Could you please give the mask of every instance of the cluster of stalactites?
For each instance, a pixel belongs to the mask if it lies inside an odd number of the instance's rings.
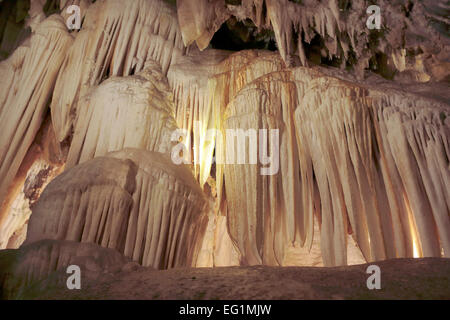
[[[0,204],[3,204],[22,163],[40,128],[47,110],[47,105],[50,98],[58,72],[67,52],[73,41],[62,18],[56,14],[40,23],[32,36],[24,43],[7,59],[0,63],[0,72],[2,76],[0,80],[0,125],[2,132],[0,136]],[[0,224],[4,217],[0,217]]]
[[[0,63],[0,69],[2,74],[0,94],[0,122],[3,132],[0,142],[1,147],[0,156],[0,203],[8,206],[8,197],[12,190],[19,187],[13,181],[47,113],[50,100],[52,121],[58,141],[65,143],[70,142],[74,131],[83,125],[77,122],[88,95],[92,89],[108,77],[135,74],[143,71],[147,62],[156,61],[163,73],[165,74],[170,64],[185,51],[177,21],[176,12],[172,6],[161,0],[119,1],[97,1],[93,4],[87,0],[72,0],[60,2],[61,14],[57,13],[45,19],[43,12],[44,1],[34,2],[30,9],[28,24],[32,27],[33,33],[8,59]],[[79,32],[68,32],[67,20],[71,14],[65,11],[71,4],[80,6],[83,23]],[[168,138],[164,135],[161,139],[148,139],[137,147],[154,150],[159,149],[154,145]],[[167,128],[171,130],[173,110],[168,109]],[[106,151],[117,150],[116,146],[109,145]],[[4,219],[4,214],[8,208],[2,208],[1,224]],[[164,122],[166,115],[161,113],[158,117]],[[159,90],[159,84],[155,84],[155,90]],[[136,146],[125,142],[125,146]],[[147,114],[144,118],[148,119],[151,115]],[[159,81],[155,77],[154,84]],[[145,73],[139,78],[145,78]]]
[[[77,164],[99,156],[103,156],[108,152],[120,150],[124,148],[136,148],[170,154],[173,146],[172,135],[178,128],[174,119],[174,108],[172,95],[167,80],[157,62],[150,60],[145,63],[145,69],[135,75],[123,77],[112,77],[104,81],[98,86],[91,89],[90,93],[81,100],[79,116],[77,120],[67,159],[66,167],[70,168]]]
[[[186,51],[182,41],[175,10],[163,1],[137,0],[138,1],[100,0],[91,5],[88,9],[81,30],[77,34],[73,45],[66,56],[57,80],[51,106],[53,122],[58,139],[62,141],[70,135],[79,114],[82,105],[81,101],[89,92],[91,88],[110,76],[126,76],[143,71],[146,61],[153,60],[159,63],[165,75],[171,63]]]
[[[275,40],[280,54],[287,65],[293,65],[293,57],[298,56],[303,67],[308,65],[306,45],[310,45],[312,40],[318,37],[322,43],[317,54],[326,59],[340,61],[341,67],[352,65],[360,76],[369,65],[370,60],[377,59],[377,55],[384,54],[389,61],[389,68],[397,69],[396,60],[402,50],[409,49],[436,54],[443,53],[441,61],[448,59],[448,47],[450,43],[444,33],[433,27],[438,23],[448,26],[448,19],[435,13],[446,9],[446,4],[441,0],[434,3],[423,3],[418,1],[400,2],[393,2],[389,0],[377,1],[381,12],[367,11],[373,3],[364,0],[346,1],[331,0],[323,1],[314,0],[302,1],[278,0],[243,0],[237,5],[227,4],[225,0],[179,0],[177,4],[178,17],[185,46],[195,41],[201,50],[207,48],[216,31],[232,16],[242,21],[250,18],[259,30],[264,29],[273,30]],[[370,29],[367,25],[368,21],[374,23],[374,14],[378,14],[380,25]],[[437,47],[436,42],[442,43]]]
[[[221,131],[224,138],[226,129],[280,129],[280,166],[278,174],[271,176],[260,176],[261,164],[215,164],[216,191],[218,196],[218,206],[227,217],[228,230],[241,255],[241,263],[281,265],[289,244],[297,243],[310,249],[314,235],[314,216],[320,225],[322,257],[326,266],[347,264],[348,233],[352,235],[367,261],[399,257],[437,256],[450,254],[448,188],[449,180],[449,109],[447,104],[412,94],[403,94],[400,89],[380,90],[370,85],[361,85],[340,79],[319,68],[304,68],[284,69],[281,59],[274,53],[248,51],[234,54],[226,58],[216,55],[218,62],[212,66],[206,64],[211,73],[181,77],[183,70],[195,69],[192,65],[194,57],[186,57],[183,65],[174,65],[168,74],[176,97],[176,111],[200,121],[208,119],[207,127]],[[204,141],[201,165],[208,175],[213,153],[218,157],[228,152],[203,132],[192,130],[194,141]],[[211,142],[213,147],[209,150],[204,146]],[[182,99],[193,95],[196,99]]]
[[[375,89],[366,90],[357,85],[347,83],[299,68],[293,70],[291,75],[272,73],[256,80],[239,93],[226,108],[233,111],[238,103],[242,116],[232,119],[244,128],[264,128],[266,123],[280,128],[280,174],[272,179],[258,175],[257,166],[245,165],[225,166],[225,184],[228,206],[228,216],[246,220],[230,226],[230,235],[241,244],[241,251],[252,243],[253,253],[258,251],[263,261],[283,256],[286,242],[298,241],[310,246],[312,237],[313,212],[320,215],[322,256],[325,265],[346,265],[347,234],[351,232],[365,257],[369,261],[400,257],[450,255],[449,182],[449,106],[432,100],[402,94],[395,90],[385,93]],[[243,234],[257,232],[250,241]]]
[[[152,151],[164,154],[166,164],[158,166],[168,171],[171,166],[170,152],[172,148],[171,135],[177,128],[174,118],[173,99],[165,75],[170,65],[185,52],[174,8],[161,0],[117,1],[74,1],[61,1],[62,12],[39,22],[37,17],[33,20],[37,25],[31,38],[0,66],[6,76],[0,94],[0,120],[5,131],[1,143],[5,145],[1,155],[0,168],[3,179],[0,185],[0,201],[7,195],[14,197],[17,189],[23,186],[24,181],[15,181],[12,189],[11,184],[40,128],[51,98],[51,118],[57,141],[68,146],[66,169],[76,169],[78,164],[130,147],[138,148],[141,152]],[[88,175],[99,180],[90,184],[82,181],[82,190],[70,176],[64,184],[73,188],[62,195],[57,182],[49,187],[43,201],[36,205],[38,217],[46,197],[56,197],[50,201],[55,205],[44,210],[44,223],[33,221],[28,242],[45,237],[47,233],[52,237],[96,242],[104,246],[117,248],[143,264],[161,268],[195,265],[198,248],[190,242],[200,242],[204,223],[202,219],[206,201],[200,188],[190,182],[177,182],[178,177],[151,172],[152,177],[138,170],[137,179],[145,185],[138,185],[144,194],[135,194],[124,185],[113,183],[120,171],[103,183],[100,173],[91,168]],[[73,4],[80,6],[83,22],[80,32],[70,33],[66,24],[69,13],[64,9]],[[131,228],[142,230],[134,241],[121,238],[126,215],[133,208]],[[157,207],[161,204],[161,210],[153,215],[148,206]],[[8,206],[14,199],[7,199],[4,213],[12,212]],[[133,196],[143,201],[133,207]],[[12,220],[1,216],[0,223]],[[167,188],[174,191],[161,196]],[[112,159],[103,159],[106,167]],[[64,224],[69,221],[73,222],[72,228]],[[167,237],[169,233],[172,239],[169,245]],[[148,225],[154,220],[154,229]],[[151,157],[142,157],[151,162]],[[161,222],[167,223],[159,229]]]

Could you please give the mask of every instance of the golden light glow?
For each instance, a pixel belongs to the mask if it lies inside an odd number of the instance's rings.
[[[416,239],[413,238],[413,256],[414,258],[418,258],[420,257],[419,250],[417,246]]]
[[[403,196],[405,205],[409,218],[410,224],[411,236],[413,243],[413,256],[414,258],[418,258],[422,257],[420,242],[419,242],[416,224],[414,215],[409,204],[409,202],[406,195],[404,194]]]

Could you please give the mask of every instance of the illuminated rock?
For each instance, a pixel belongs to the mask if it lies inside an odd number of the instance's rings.
[[[45,239],[93,242],[107,248],[113,248],[145,266],[152,266],[156,268],[167,268],[194,265],[208,219],[205,215],[207,200],[187,167],[173,165],[167,155],[135,149],[126,149],[91,160],[67,170],[50,183],[33,209],[26,242],[31,243]]]
[[[159,268],[240,265],[279,265],[306,264],[334,266],[404,257],[450,257],[450,174],[448,66],[449,41],[442,30],[449,22],[438,13],[443,2],[411,1],[403,5],[380,0],[384,24],[380,30],[368,30],[365,1],[333,1],[243,0],[239,2],[178,0],[176,7],[163,0],[109,1],[60,1],[61,12],[42,21],[42,2],[35,2],[28,21],[35,33],[0,65],[0,126],[4,134],[0,137],[0,247],[21,245],[34,198],[27,243],[47,238],[93,242],[116,250],[144,265]],[[253,49],[233,52],[209,48],[219,41],[224,27],[233,28],[232,20],[243,25],[250,34],[265,32],[276,41],[277,52]],[[58,143],[60,159],[55,164],[32,146],[45,119],[51,119],[53,134],[43,139]],[[84,21],[80,31],[67,32],[65,8],[71,4],[80,5]],[[229,132],[251,135],[233,146]],[[25,180],[37,181],[42,173],[46,181],[27,188]],[[244,161],[224,162],[233,151]],[[41,189],[65,167],[65,172],[51,182],[41,195]],[[178,167],[174,155],[187,162]],[[180,155],[173,148],[185,146]],[[185,136],[181,139],[175,134],[181,130]]]
[[[165,78],[161,73],[159,65],[152,61],[148,61],[144,70],[133,76],[121,77],[112,77],[93,89],[80,103],[80,112],[68,155],[67,164],[68,168],[93,158],[104,155],[111,151],[115,151],[130,147],[170,154],[173,144],[171,140],[172,134],[177,128],[173,116],[174,110],[170,89]]]
[[[7,59],[0,63],[0,68],[2,76],[0,82],[0,126],[2,130],[0,137],[0,202],[3,203],[10,187],[43,121],[60,66],[73,40],[69,34],[61,17],[54,15],[40,23],[34,34]]]

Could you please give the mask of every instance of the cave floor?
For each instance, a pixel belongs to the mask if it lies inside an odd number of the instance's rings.
[[[366,283],[369,276],[366,271],[369,264],[335,268],[301,267],[268,267],[264,266],[248,267],[233,267],[182,269],[174,269],[162,271],[142,267],[132,264],[116,273],[94,272],[88,271],[84,273],[81,290],[68,290],[65,285],[66,273],[56,272],[46,279],[26,288],[23,292],[21,298],[30,299],[186,299],[224,299],[229,300],[252,299],[423,299],[450,299],[450,259],[427,258],[423,259],[397,259],[373,263],[381,268],[381,290],[368,290]]]

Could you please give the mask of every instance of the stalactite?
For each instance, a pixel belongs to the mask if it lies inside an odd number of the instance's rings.
[[[214,151],[221,152],[221,150],[215,150],[215,135],[208,135],[208,130],[220,130],[222,123],[222,116],[229,101],[245,84],[263,75],[284,68],[283,63],[276,54],[262,51],[244,51],[233,54],[227,59],[228,53],[214,50],[206,55],[194,52],[190,55],[183,57],[178,64],[171,67],[168,75],[170,84],[173,89],[175,103],[177,123],[179,127],[188,131],[188,139],[185,143],[188,149],[193,149],[189,161],[197,165],[195,169],[201,185],[205,183],[210,174]],[[221,193],[222,186],[221,181],[218,185]],[[195,128],[196,123],[199,127]]]
[[[2,75],[0,90],[0,125],[2,132],[0,139],[0,174],[2,178],[0,184],[0,204],[4,201],[8,189],[16,175],[20,166],[40,127],[47,109],[47,105],[51,96],[59,69],[72,40],[61,17],[53,15],[40,24],[31,38],[14,52],[10,58],[0,63],[0,68]]]
[[[211,78],[208,82],[208,90],[211,94],[210,103],[213,107],[213,113],[215,128],[220,131],[224,128],[223,117],[227,105],[233,98],[245,85],[258,78],[264,75],[284,68],[284,63],[277,54],[264,51],[253,51],[243,51],[234,54],[228,59],[221,63],[224,71]],[[223,187],[223,167],[220,163],[216,165],[216,184],[218,203],[222,203]],[[217,157],[224,159],[225,152],[223,144],[216,144],[215,152]]]
[[[226,20],[232,16],[242,21],[246,19],[252,20],[259,29],[273,29],[278,49],[287,66],[293,65],[293,55],[299,56],[302,65],[307,66],[307,62],[303,42],[310,44],[315,36],[319,36],[323,41],[321,56],[327,59],[339,58],[343,60],[343,67],[347,63],[355,67],[355,72],[362,78],[364,69],[369,67],[369,60],[374,58],[380,52],[390,55],[406,48],[415,48],[419,45],[436,57],[442,54],[440,61],[446,61],[449,43],[442,32],[432,27],[431,20],[446,21],[444,17],[434,15],[432,8],[441,3],[445,6],[444,1],[434,4],[425,4],[418,1],[410,2],[413,9],[408,15],[404,6],[395,4],[388,0],[378,1],[377,5],[382,9],[382,23],[378,30],[369,30],[366,25],[369,15],[365,12],[371,3],[361,0],[352,2],[351,10],[339,8],[338,0],[316,1],[316,0],[298,3],[288,0],[243,0],[240,5],[225,5],[223,1],[216,0],[212,3],[206,0],[184,0],[179,2],[177,10],[183,39],[186,45],[196,41],[199,49],[204,50],[208,45],[213,35]],[[436,41],[443,41],[440,47],[436,48]]]
[[[162,0],[148,0],[126,1],[115,0],[109,1],[101,0],[96,2],[89,7],[81,30],[77,35],[74,43],[66,57],[59,74],[51,107],[54,126],[59,140],[63,141],[70,135],[81,107],[80,102],[94,85],[98,85],[105,77],[116,76],[127,76],[142,71],[146,61],[151,60],[158,61],[165,75],[172,61],[185,52],[174,9]]]
[[[190,151],[190,155],[186,155],[186,161],[194,164],[194,174],[199,180],[201,185],[205,184],[211,169],[211,163],[214,147],[214,141],[209,141],[207,135],[207,131],[215,128],[214,106],[211,102],[212,91],[208,91],[207,85],[210,78],[223,71],[220,62],[224,60],[230,53],[224,51],[214,50],[204,54],[195,52],[180,58],[178,62],[170,67],[168,74],[168,79],[173,92],[175,108],[175,118],[178,126],[188,131],[184,141],[186,149]]]
[[[194,41],[196,41],[198,48],[202,50],[208,46],[214,34],[219,28],[221,24],[229,18],[230,14],[226,12],[226,6],[224,1],[220,0],[206,1],[202,0],[198,1],[180,0],[177,4],[178,19],[180,26],[183,39],[185,46],[189,46]]]

